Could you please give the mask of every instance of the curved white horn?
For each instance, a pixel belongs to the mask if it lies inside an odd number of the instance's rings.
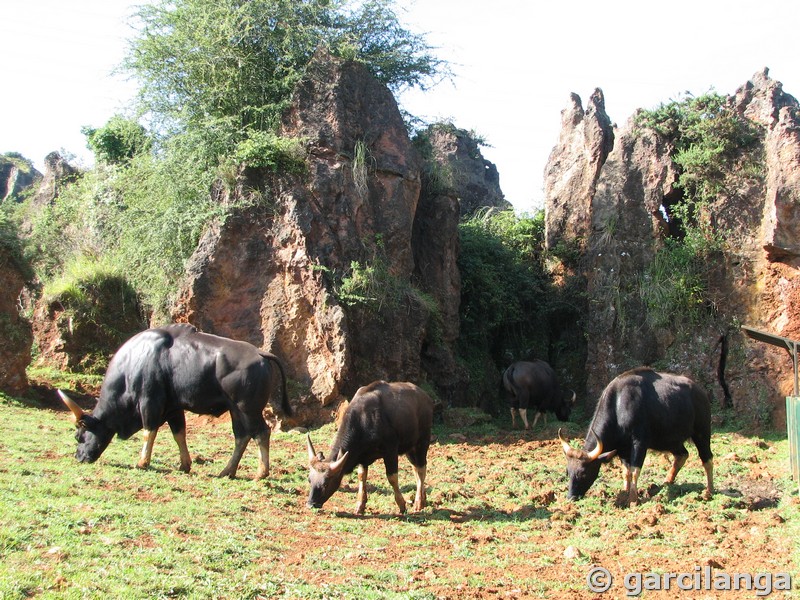
[[[593,461],[597,459],[601,455],[603,451],[603,445],[601,441],[597,438],[597,444],[595,448],[592,452],[586,454],[589,461]]]
[[[307,448],[309,459],[310,461],[314,461],[316,459],[316,455],[310,436],[310,434],[307,434]]]
[[[64,404],[69,408],[72,413],[73,420],[77,424],[80,420],[84,418],[86,414],[80,406],[79,406],[61,390],[57,388],[57,392]]]
[[[349,451],[338,457],[336,461],[330,463],[329,467],[332,472],[335,472],[343,468],[345,462],[349,454]]]
[[[567,453],[571,450],[571,446],[564,440],[561,434],[561,428],[559,428],[558,433],[559,440],[561,441],[564,452]]]
[[[577,399],[576,393],[573,389],[572,393],[572,397],[570,403],[570,404],[574,405],[575,404]]]

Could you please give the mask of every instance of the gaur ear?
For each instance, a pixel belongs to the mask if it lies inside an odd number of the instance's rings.
[[[597,459],[598,460],[604,463],[610,461],[617,454],[617,450],[612,450],[607,452],[606,452],[599,455]]]

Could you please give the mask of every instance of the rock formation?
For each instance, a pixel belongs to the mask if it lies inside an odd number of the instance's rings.
[[[0,203],[4,202],[11,199],[19,199],[22,193],[43,177],[33,166],[31,162],[19,155],[14,154],[0,155]]]
[[[0,391],[19,396],[28,389],[26,369],[31,360],[32,337],[30,324],[21,317],[18,305],[20,295],[26,282],[24,269],[14,251],[0,241],[0,341]]]
[[[50,203],[59,196],[61,189],[73,181],[80,176],[80,171],[69,163],[66,158],[62,157],[60,153],[53,151],[45,157],[45,172],[39,183],[38,189],[34,197],[32,202],[34,206],[42,206]]]
[[[792,368],[786,352],[746,340],[736,324],[746,324],[800,340],[800,272],[800,224],[796,209],[800,196],[800,125],[797,103],[764,69],[728,99],[730,106],[763,129],[763,175],[729,174],[725,188],[708,208],[715,229],[726,234],[727,245],[716,259],[709,281],[715,319],[680,336],[669,326],[655,326],[645,318],[641,289],[649,283],[641,278],[674,226],[668,216],[670,206],[680,200],[674,187],[678,175],[669,141],[652,130],[636,126],[634,117],[616,134],[585,136],[585,116],[573,94],[572,107],[563,113],[561,137],[547,167],[546,200],[548,243],[551,247],[561,240],[586,240],[582,266],[586,277],[589,312],[587,319],[587,388],[589,398],[595,399],[604,385],[623,370],[643,363],[694,375],[718,398],[722,395],[716,381],[722,339],[728,352],[726,377],[736,408],[763,422],[763,413],[772,411],[776,424],[781,422],[782,397],[792,391]],[[605,131],[600,124],[608,121],[603,112],[594,131]],[[613,140],[613,149],[605,155],[607,141]]]
[[[173,318],[190,322],[205,331],[245,340],[274,352],[284,360],[304,402],[299,418],[308,421],[321,417],[320,407],[330,405],[375,379],[427,381],[451,401],[464,387],[464,376],[456,366],[449,344],[457,337],[460,284],[455,263],[459,204],[450,196],[421,195],[421,160],[410,141],[394,97],[358,63],[336,61],[324,55],[316,57],[284,118],[282,135],[304,140],[307,150],[303,175],[244,170],[235,189],[219,190],[219,200],[231,204],[231,215],[208,230],[191,260]]]
[[[423,135],[429,144],[432,163],[435,167],[435,173],[429,174],[435,187],[447,194],[458,199],[461,216],[471,216],[478,208],[491,207],[510,210],[511,206],[505,199],[499,184],[499,174],[495,165],[481,156],[479,142],[472,133],[449,124],[435,124],[427,128]]]
[[[602,91],[597,88],[590,97],[585,111],[582,106],[580,97],[576,94],[571,95],[569,105],[562,112],[561,119],[562,127],[559,140],[549,157],[544,176],[544,191],[547,205],[546,216],[546,244],[551,249],[562,239],[574,240],[584,249],[588,239],[592,217],[591,206],[600,171],[614,144],[614,133],[611,121],[605,111],[605,103]]]

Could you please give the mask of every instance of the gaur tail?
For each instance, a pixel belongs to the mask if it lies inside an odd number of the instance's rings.
[[[500,381],[500,391],[502,395],[504,393],[509,394],[512,392],[513,373],[515,369],[513,364],[504,371]]]
[[[729,348],[728,335],[726,332],[725,334],[721,335],[717,343],[721,347],[720,352],[720,357],[717,369],[717,375],[718,381],[723,391],[724,396],[721,404],[723,408],[728,408],[732,406],[732,396],[728,385],[725,379],[726,362]]]
[[[282,394],[281,407],[286,416],[292,416],[293,411],[289,402],[286,381],[286,375],[282,363],[278,357],[270,353],[262,351],[258,351],[262,356],[268,360],[273,361],[278,367],[281,374],[282,384]]]

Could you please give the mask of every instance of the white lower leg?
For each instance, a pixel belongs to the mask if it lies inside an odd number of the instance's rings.
[[[144,430],[144,442],[139,461],[136,467],[144,469],[149,467],[151,459],[152,451],[158,429],[154,430]]]
[[[186,441],[186,432],[185,429],[173,434],[173,436],[179,448],[180,456],[180,470],[186,473],[190,472],[192,462]]]
[[[356,508],[356,514],[364,514],[367,500],[366,482],[368,471],[368,467],[359,464],[358,469],[358,486]]]
[[[426,467],[418,467],[414,466],[414,470],[417,487],[414,504],[414,510],[417,511],[424,509],[427,504],[426,489],[425,490]]]
[[[394,474],[387,476],[387,478],[394,491],[395,500],[401,513],[404,514],[406,511],[406,503],[403,497],[399,487],[398,480],[398,474],[394,472]]]

